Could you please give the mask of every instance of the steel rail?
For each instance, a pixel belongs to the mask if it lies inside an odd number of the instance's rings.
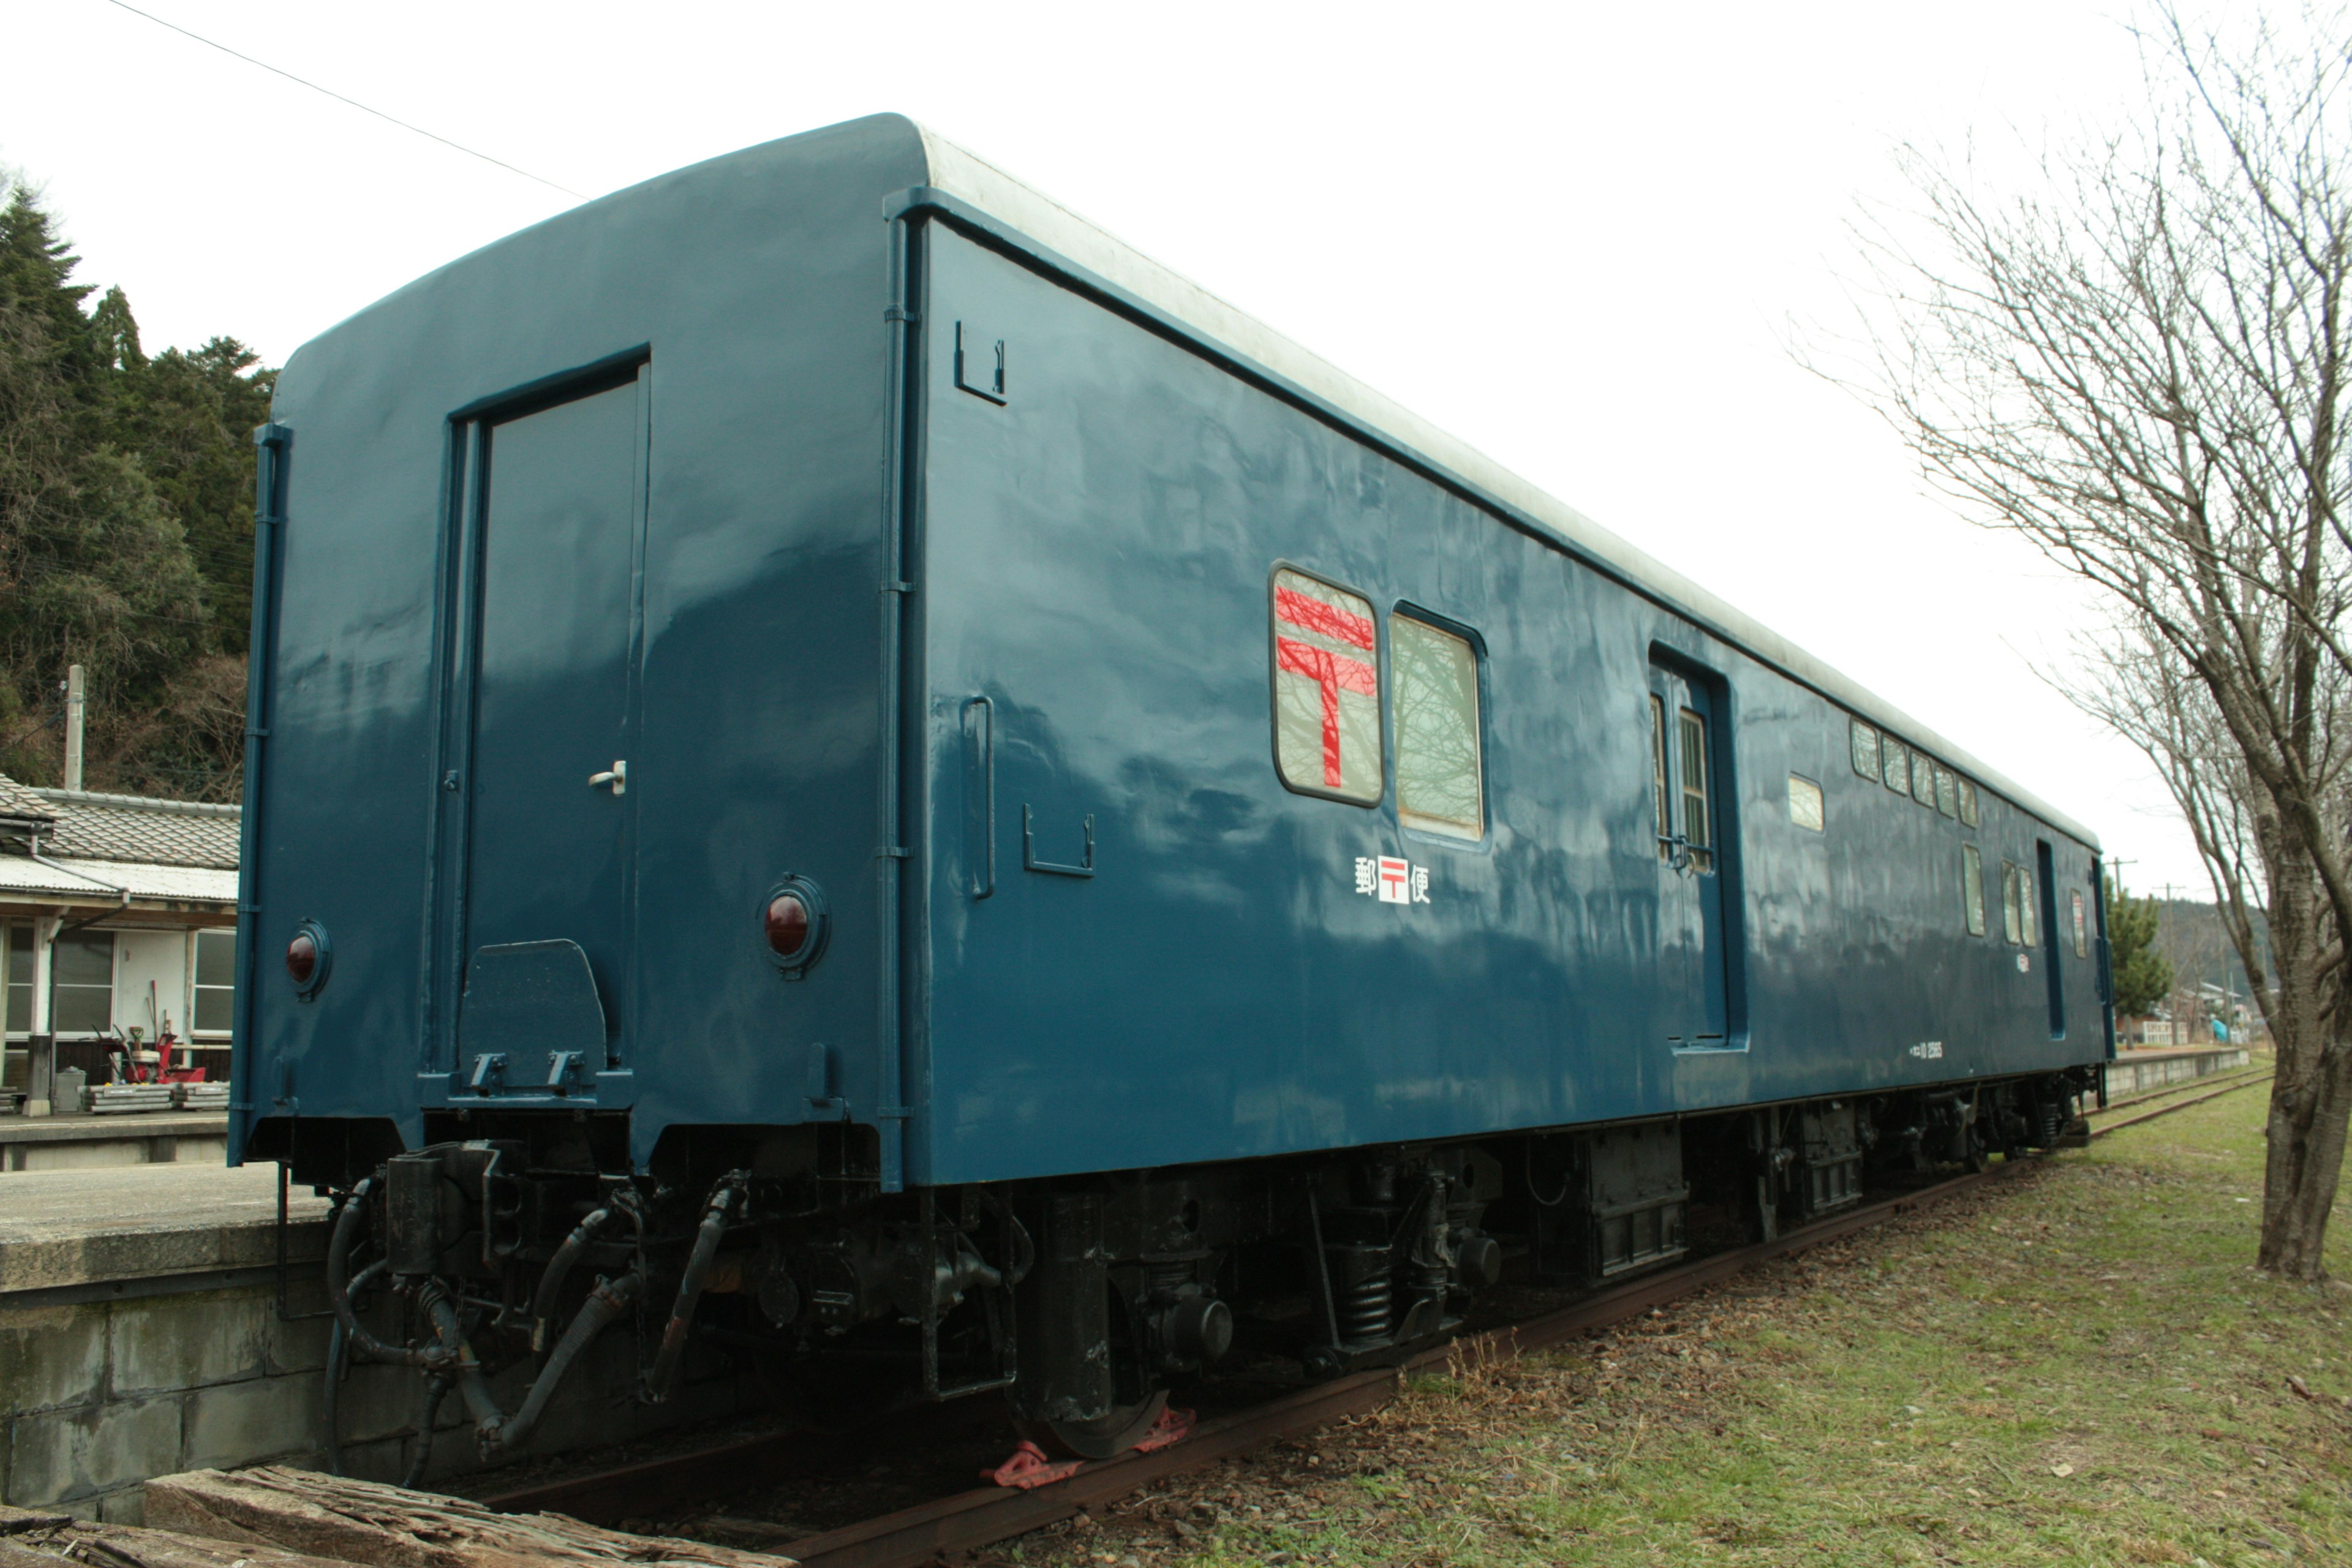
[[[2203,1103],[2255,1085],[2271,1081],[2275,1076],[2274,1070],[2253,1077],[2245,1077],[2191,1098],[2145,1110],[2122,1121],[2095,1124],[2092,1130],[2092,1137],[2096,1138]],[[2099,1114],[2112,1114],[2114,1110],[2134,1109],[2139,1102],[2137,1098]]]
[[[1867,1205],[1785,1235],[1625,1283],[1550,1313],[1423,1352],[1393,1367],[1360,1372],[1297,1390],[1249,1409],[1202,1422],[1183,1442],[1150,1454],[1130,1453],[1085,1465],[1066,1480],[1030,1490],[982,1487],[788,1543],[782,1550],[804,1568],[918,1568],[941,1553],[970,1551],[1056,1522],[1124,1497],[1151,1483],[1388,1404],[1397,1396],[1410,1373],[1445,1363],[1465,1347],[1484,1346],[1506,1355],[1538,1350],[1634,1317],[1771,1258],[1795,1255],[2003,1175],[2016,1167],[2005,1164]]]
[[[845,1447],[862,1450],[900,1437],[916,1436],[939,1412],[929,1405],[901,1410],[847,1433],[806,1431],[772,1432],[727,1440],[597,1471],[484,1494],[475,1500],[501,1512],[555,1511],[607,1527],[623,1519],[656,1514],[681,1502],[719,1496],[774,1482],[779,1473],[840,1458]]]
[[[2111,1098],[2106,1107],[2089,1114],[2098,1115],[2225,1083],[2234,1084],[2268,1072],[2264,1067],[2251,1062],[2245,1066],[2223,1069],[2200,1077],[2179,1080],[2127,1095]]]
[[[1775,1258],[1795,1256],[2040,1163],[2012,1161],[1866,1204],[1783,1235],[1626,1282],[1551,1312],[1423,1351],[1391,1367],[1362,1371],[1299,1389],[1248,1409],[1202,1420],[1186,1439],[1167,1448],[1087,1463],[1066,1480],[1027,1490],[990,1486],[973,1489],[786,1543],[782,1552],[803,1568],[920,1568],[944,1553],[972,1551],[1100,1508],[1158,1481],[1350,1416],[1368,1414],[1396,1399],[1412,1373],[1445,1363],[1466,1348],[1507,1356],[1538,1351],[1636,1317]],[[608,1521],[769,1481],[795,1458],[837,1456],[843,1438],[791,1434],[763,1435],[582,1477],[483,1497],[486,1505],[509,1512],[551,1509]],[[2268,1080],[2266,1074],[2248,1077],[2090,1129],[2094,1140]],[[912,1426],[928,1411],[905,1412],[860,1436],[869,1443]]]

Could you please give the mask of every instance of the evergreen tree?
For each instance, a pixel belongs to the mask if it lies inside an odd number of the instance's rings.
[[[126,365],[122,378],[128,390],[117,437],[140,455],[149,477],[186,531],[188,544],[204,583],[215,644],[222,652],[242,657],[246,650],[250,619],[255,456],[250,432],[268,418],[274,372],[258,368],[258,356],[235,338],[215,337],[194,351],[165,350],[151,360]],[[135,326],[129,345],[136,354]]]
[[[81,305],[96,286],[72,284],[68,278],[79,263],[34,191],[0,170],[0,309],[21,313],[58,373],[70,384],[87,384],[91,367],[90,323]]]
[[[55,783],[60,762],[58,685],[68,664],[89,666],[92,695],[87,784],[91,787],[232,799],[239,790],[244,658],[249,621],[254,456],[249,431],[267,417],[273,374],[235,339],[215,338],[199,349],[145,355],[128,298],[72,281],[78,261],[35,191],[0,173],[0,770],[34,783]]]
[[[2110,894],[2106,927],[2112,966],[2116,1012],[2122,1016],[2146,1016],[2169,995],[2174,975],[2168,959],[2152,947],[2160,924],[2160,906],[2156,899],[2133,900],[2118,883]]]

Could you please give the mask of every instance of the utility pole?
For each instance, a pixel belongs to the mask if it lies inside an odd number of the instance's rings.
[[[79,793],[84,787],[84,768],[87,700],[85,667],[77,663],[69,667],[66,685],[66,725],[63,788]]]

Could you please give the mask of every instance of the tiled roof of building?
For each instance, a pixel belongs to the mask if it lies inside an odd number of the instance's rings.
[[[126,795],[41,789],[32,792],[56,819],[56,828],[42,835],[42,853],[58,858],[236,870],[239,860],[240,807]]]
[[[37,821],[54,819],[54,809],[33,790],[0,773],[0,818]]]

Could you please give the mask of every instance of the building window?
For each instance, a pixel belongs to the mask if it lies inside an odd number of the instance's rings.
[[[34,963],[33,928],[29,923],[16,922],[5,926],[6,963],[5,1031],[10,1035],[28,1034],[31,1026]]]
[[[1681,784],[1684,840],[1693,869],[1703,874],[1712,869],[1711,805],[1706,720],[1700,714],[1687,708],[1680,710]]]
[[[2078,889],[2071,891],[2072,921],[2074,955],[2079,958],[2087,957],[2087,937],[2084,894]]]
[[[1936,789],[1934,778],[1935,765],[1925,754],[1914,752],[1911,758],[1910,793],[1916,802],[1933,809],[1936,802]]]
[[[1790,821],[1797,826],[1817,832],[1823,831],[1825,823],[1823,793],[1821,784],[1792,773],[1789,775],[1788,793]]]
[[[2002,868],[2003,931],[2005,942],[2017,944],[2023,941],[2022,909],[2020,889],[2019,867],[2005,861]]]
[[[1663,697],[1654,694],[1650,699],[1652,723],[1652,754],[1658,858],[1668,861],[1673,857],[1670,780],[1667,757],[1668,752]]]
[[[1390,619],[1398,816],[1406,826],[1460,837],[1475,838],[1483,834],[1483,798],[1477,654],[1467,639],[1399,614]]]
[[[1890,736],[1882,737],[1881,755],[1882,781],[1885,787],[1897,793],[1906,793],[1908,788],[1910,754],[1905,745]]]
[[[1957,817],[1958,813],[1958,782],[1956,774],[1939,765],[1935,770],[1936,805],[1940,814],[1948,817]]]
[[[1972,828],[1979,826],[1978,793],[1974,784],[1963,776],[1957,779],[1958,803],[1958,814],[1960,821],[1966,826]]]
[[[1368,805],[1379,801],[1383,790],[1376,625],[1369,602],[1346,591],[1286,569],[1274,574],[1273,622],[1276,759],[1283,783],[1294,790]]]
[[[201,1035],[226,1035],[233,1028],[236,959],[236,932],[232,930],[207,930],[195,932],[195,971],[191,1033]]]
[[[1856,774],[1876,781],[1880,775],[1880,735],[1874,728],[1857,720],[1850,721],[1850,742],[1852,764]]]
[[[52,944],[52,1033],[57,1037],[103,1035],[111,1026],[116,941],[112,932],[84,931],[60,935]]]
[[[1983,879],[1980,853],[1975,845],[1962,845],[1962,884],[1966,929],[1970,935],[1982,937],[1986,930],[1983,891]]]

